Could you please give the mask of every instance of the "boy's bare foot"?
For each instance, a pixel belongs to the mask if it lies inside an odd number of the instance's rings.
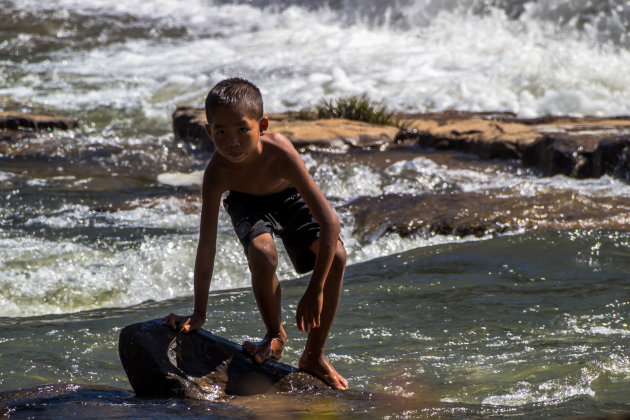
[[[323,354],[310,360],[305,352],[301,357],[299,363],[299,368],[318,377],[334,389],[344,390],[348,389],[348,381],[338,373]]]
[[[281,333],[273,336],[267,333],[261,342],[253,343],[247,340],[242,344],[242,348],[252,355],[257,363],[262,363],[267,360],[278,361],[283,355],[284,347],[286,340],[286,334]]]

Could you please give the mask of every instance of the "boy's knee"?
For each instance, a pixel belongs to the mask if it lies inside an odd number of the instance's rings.
[[[336,268],[340,269],[344,269],[346,265],[347,256],[345,248],[342,242],[338,241],[336,250],[334,255],[333,264]]]
[[[248,246],[248,258],[251,271],[275,271],[278,264],[278,256],[274,241],[269,235],[262,235],[253,239]]]

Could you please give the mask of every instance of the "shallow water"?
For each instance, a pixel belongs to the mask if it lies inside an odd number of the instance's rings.
[[[436,413],[449,416],[522,415],[579,416],[585,409],[590,416],[630,408],[625,400],[630,381],[630,327],[627,315],[630,302],[630,265],[627,252],[630,234],[617,231],[570,231],[510,236],[480,241],[420,248],[350,266],[345,281],[343,299],[328,344],[329,359],[349,381],[353,390],[390,394],[404,398],[405,409],[421,417]],[[1,343],[0,391],[25,388],[45,383],[77,383],[129,388],[117,356],[117,335],[125,325],[163,316],[166,312],[189,312],[192,301],[187,298],[72,314],[0,319]],[[251,291],[244,289],[213,293],[206,328],[236,342],[260,337],[264,333]],[[284,361],[296,365],[306,339],[294,328],[293,313],[306,283],[305,278],[283,282],[283,310],[289,338]],[[348,410],[377,410],[380,403],[394,411],[389,402],[353,401],[353,395],[341,403]],[[138,411],[168,416],[162,402],[136,402]],[[255,402],[243,401],[243,407],[256,407]],[[295,395],[295,402],[313,397]]]

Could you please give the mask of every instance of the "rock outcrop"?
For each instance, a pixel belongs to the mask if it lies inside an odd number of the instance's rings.
[[[630,181],[630,172],[628,168],[630,168],[630,135],[623,135],[619,136],[613,136],[607,137],[599,142],[591,157],[591,172],[593,177],[599,177],[605,174],[609,174],[618,178],[624,179],[626,182]]]
[[[77,122],[69,117],[45,115],[10,111],[5,111],[0,113],[0,129],[15,130],[23,129],[42,130],[60,129],[65,130],[72,129],[77,127]]]
[[[392,143],[398,131],[396,127],[371,124],[363,122],[338,119],[328,119],[309,121],[295,119],[286,114],[274,114],[268,115],[272,131],[281,133],[288,137],[299,148],[332,149],[364,149],[379,148]],[[206,118],[203,109],[188,107],[178,107],[173,114],[173,124],[175,140],[186,145],[193,152],[212,152],[214,147],[205,130]]]
[[[524,119],[509,113],[482,113],[446,111],[438,113],[400,115],[406,129],[341,119],[306,121],[293,118],[289,114],[270,115],[270,129],[285,135],[300,149],[332,150],[381,150],[412,146],[416,148],[462,152],[476,155],[483,159],[505,159],[518,160],[526,166],[537,168],[543,176],[561,174],[578,178],[598,177],[607,174],[624,179],[630,179],[630,117],[597,118],[593,117],[576,118],[547,116],[542,118]],[[178,108],[173,116],[176,141],[187,143],[192,150],[212,151],[212,146],[203,128],[205,121],[203,110],[194,108]]]
[[[32,136],[34,132],[56,130],[68,130],[76,128],[78,124],[76,120],[67,117],[10,111],[4,111],[0,113],[0,142],[14,142],[26,137]]]
[[[541,193],[526,197],[520,196],[506,196],[499,191],[495,194],[485,194],[473,192],[465,192],[423,195],[400,195],[390,194],[377,197],[360,197],[343,206],[343,210],[349,210],[356,219],[357,235],[362,242],[369,243],[390,233],[394,233],[404,237],[412,235],[429,236],[434,234],[451,235],[462,237],[470,235],[480,237],[490,234],[497,234],[522,230],[535,231],[570,229],[619,229],[626,230],[630,214],[630,197],[594,197],[578,194],[572,191],[565,191]]]
[[[159,319],[127,326],[121,331],[119,341],[119,352],[121,361],[130,383],[137,396],[166,398],[179,397],[208,400],[213,400],[228,395],[250,395],[293,390],[328,389],[327,385],[317,378],[286,364],[267,361],[262,364],[255,363],[251,356],[243,352],[241,346],[203,330],[198,330],[188,333],[179,333],[166,326]]]
[[[179,107],[172,113],[175,141],[186,146],[187,149],[192,152],[211,153],[214,151],[214,145],[207,134],[205,127],[207,121],[204,110],[190,107]]]
[[[325,119],[309,121],[290,119],[282,115],[271,115],[270,120],[271,131],[282,133],[290,139],[296,147],[300,149],[309,148],[313,149],[378,150],[391,144],[399,130],[397,127],[373,124],[345,119]]]
[[[599,177],[606,174],[627,179],[630,175],[630,163],[627,146],[630,142],[630,117],[601,118],[587,117],[581,118],[559,117],[549,117],[530,119],[520,119],[510,114],[479,114],[459,112],[446,112],[411,117],[405,130],[400,132],[397,138],[407,142],[414,141],[418,147],[472,153],[484,159],[517,159],[527,166],[537,168],[545,177],[559,174],[579,178]],[[626,150],[626,155],[619,157],[618,152]]]

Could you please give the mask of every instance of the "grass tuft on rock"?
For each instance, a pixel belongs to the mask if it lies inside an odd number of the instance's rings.
[[[323,99],[317,104],[311,107],[292,113],[292,116],[297,119],[308,120],[336,118],[341,118],[383,125],[402,126],[402,122],[391,113],[386,111],[384,106],[369,99],[364,95],[362,96],[353,96],[329,99]]]

